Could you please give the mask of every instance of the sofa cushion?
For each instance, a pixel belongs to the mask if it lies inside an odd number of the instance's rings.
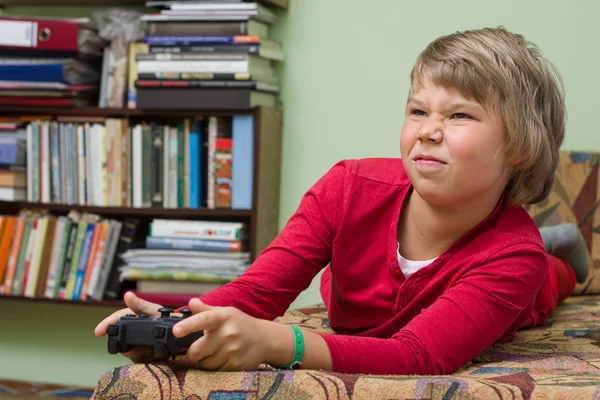
[[[238,372],[211,372],[195,369],[183,358],[165,363],[125,365],[102,376],[92,398],[96,400],[109,399],[217,399],[222,400],[255,399],[349,399],[452,398],[456,399],[547,398],[591,399],[600,395],[600,328],[600,296],[577,296],[568,299],[556,310],[548,321],[548,327],[519,331],[512,342],[494,345],[452,375],[442,376],[385,376],[340,374],[313,370],[285,371],[265,367],[256,371]],[[290,311],[279,321],[319,332],[330,332],[325,309],[320,307]]]
[[[525,207],[538,226],[548,226],[568,222],[577,224],[588,246],[589,254],[590,274],[585,282],[576,286],[575,294],[600,294],[600,215],[598,190],[599,168],[600,153],[592,152],[587,153],[581,152],[561,151],[560,163],[556,174],[552,192],[547,199],[537,204]]]

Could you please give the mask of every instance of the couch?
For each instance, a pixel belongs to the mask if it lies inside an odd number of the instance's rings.
[[[92,398],[96,400],[107,399],[197,399],[222,400],[255,399],[535,399],[599,399],[600,394],[600,218],[598,189],[600,153],[570,152],[563,150],[552,193],[544,202],[525,207],[539,226],[570,222],[578,224],[590,250],[589,257],[591,267],[588,279],[576,287],[576,294],[559,305],[544,327],[520,331],[510,343],[496,343],[453,374],[444,376],[396,376],[352,375],[313,370],[283,371],[265,367],[255,371],[239,372],[209,372],[192,368],[181,359],[165,363],[125,365],[108,372],[100,378]],[[328,325],[327,312],[322,306],[290,310],[279,319],[282,323],[295,325],[318,332],[332,332]]]

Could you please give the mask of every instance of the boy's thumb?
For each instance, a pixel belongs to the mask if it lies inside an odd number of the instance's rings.
[[[124,300],[127,307],[133,311],[137,315],[143,314],[150,315],[156,313],[157,309],[155,310],[149,309],[152,307],[148,307],[152,304],[138,297],[132,292],[127,292],[124,296]]]

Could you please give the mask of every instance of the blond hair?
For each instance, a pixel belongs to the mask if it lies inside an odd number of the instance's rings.
[[[418,91],[424,79],[430,79],[434,84],[457,89],[465,96],[478,102],[487,110],[495,113],[502,121],[505,131],[505,145],[503,149],[512,174],[507,189],[513,204],[519,205],[536,203],[546,198],[550,192],[559,158],[559,149],[564,137],[565,117],[564,93],[561,78],[554,65],[545,58],[534,44],[526,40],[522,35],[514,34],[501,27],[459,32],[436,39],[419,56],[411,73],[411,86],[409,97]]]

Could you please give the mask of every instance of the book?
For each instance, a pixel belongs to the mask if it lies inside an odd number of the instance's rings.
[[[215,163],[214,194],[215,192],[214,205],[215,208],[231,208],[232,202],[232,150],[233,140],[230,138],[219,138],[216,140],[215,151]]]
[[[6,50],[14,51],[12,54],[25,51],[29,54],[46,54],[53,55],[78,54],[88,56],[101,56],[105,42],[99,35],[97,31],[88,19],[71,19],[36,17],[6,16],[2,15],[0,19],[0,29],[3,33],[0,39],[0,46],[7,54]]]
[[[252,210],[253,198],[253,174],[254,152],[254,117],[251,115],[238,115],[233,117],[232,122],[232,137],[233,139],[232,152],[233,161],[231,183],[232,188],[231,205],[231,209]]]
[[[163,87],[159,88],[137,87],[137,102],[138,108],[145,109],[180,110],[236,110],[249,109],[259,106],[277,107],[277,94],[250,89],[228,88],[183,88]]]
[[[163,236],[184,237],[211,240],[244,240],[248,237],[247,230],[247,224],[242,222],[196,221],[162,219],[154,219],[149,226],[149,236]]]
[[[178,249],[214,252],[240,252],[244,249],[242,241],[238,240],[212,240],[192,238],[167,236],[166,237],[156,236],[148,236],[146,239],[146,247],[149,249],[157,249],[174,250]]]
[[[120,278],[120,271],[123,261],[119,256],[134,246],[134,241],[141,222],[140,220],[133,218],[126,218],[122,223],[122,227],[118,241],[114,259],[110,268],[110,272],[108,276],[106,286],[104,292],[104,298],[109,299],[116,299],[121,297],[121,292],[122,282]]]
[[[269,34],[269,29],[266,24],[253,20],[246,21],[207,21],[200,23],[193,21],[165,21],[149,22],[147,25],[147,32],[149,36],[184,36],[207,35],[234,36],[239,35],[258,36],[262,38],[268,38]]]

